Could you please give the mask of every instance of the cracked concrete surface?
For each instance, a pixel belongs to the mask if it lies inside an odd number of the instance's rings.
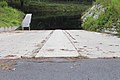
[[[86,31],[82,30],[81,31],[77,30],[70,30],[72,31],[67,30],[66,33],[74,44],[78,51],[81,55],[86,56],[90,58],[96,58],[111,57],[120,57],[120,38],[115,37],[117,36],[111,36],[113,35],[103,33],[91,32]]]
[[[39,48],[41,48],[44,42],[42,42],[46,40],[46,39],[52,31],[14,31],[16,32],[12,32],[0,33],[0,58],[4,59],[5,58],[20,58],[22,56],[33,57],[30,55],[34,55],[34,51]],[[8,55],[12,55],[16,57],[8,57]]]
[[[79,55],[79,53],[77,51],[66,36],[63,32],[62,30],[55,30],[51,37],[50,38],[46,43],[41,49],[37,55],[35,56],[38,57],[78,57]]]
[[[49,30],[46,31],[42,30],[38,30],[36,31],[20,31],[6,32],[0,33],[0,59],[11,59],[25,57],[63,57],[73,57],[82,56],[86,56],[90,58],[95,58],[112,57],[120,57],[120,38],[118,38],[109,34],[106,34],[94,32],[90,32],[82,30],[53,30],[55,31]]]

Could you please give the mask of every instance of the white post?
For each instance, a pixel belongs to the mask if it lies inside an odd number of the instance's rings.
[[[23,31],[25,27],[28,27],[30,31],[30,26],[32,14],[26,14],[26,15],[22,23],[22,29]]]

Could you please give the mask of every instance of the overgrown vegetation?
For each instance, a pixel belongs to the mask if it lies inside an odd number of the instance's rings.
[[[73,4],[69,3],[65,4],[59,3],[60,4],[56,3],[49,3],[41,2],[37,4],[36,3],[32,4],[30,4],[30,8],[34,11],[32,12],[38,12],[41,16],[39,17],[44,18],[50,17],[63,16],[70,16],[79,15],[83,12],[89,7],[85,5],[80,4],[82,5],[78,4]]]
[[[120,35],[120,0],[96,0],[96,3],[94,4],[102,4],[105,10],[105,12],[101,13],[98,18],[98,19],[93,18],[93,16],[88,17],[86,21],[84,23],[83,21],[82,27],[87,30],[94,31],[100,31],[100,32],[104,31],[104,30],[109,28],[110,29],[115,28]]]
[[[15,26],[19,26],[21,23],[24,13],[21,12],[8,6],[7,2],[5,1],[0,1],[0,27],[4,27]]]
[[[31,13],[33,14],[32,18],[31,29],[33,28],[34,29],[57,29],[57,28],[61,29],[65,28],[63,29],[69,29],[67,28],[72,29],[81,28],[81,23],[80,19],[81,15],[85,10],[91,6],[91,2],[87,2],[87,0],[17,0],[12,0],[12,2],[9,2],[9,6],[10,5],[13,7],[20,9],[24,12],[27,13]],[[88,0],[88,1],[92,1],[90,0]],[[86,3],[84,2],[86,1]]]
[[[11,6],[15,7],[19,7],[18,8],[23,10],[23,11],[27,13],[31,12],[36,15],[39,15],[35,18],[46,18],[50,17],[63,16],[70,16],[79,15],[83,12],[89,7],[90,7],[90,4],[86,5],[87,4],[80,4],[76,1],[72,2],[71,1],[67,1],[63,0],[64,1],[56,0],[24,0],[24,5],[18,0],[16,1],[11,2],[13,3],[12,5],[10,1]]]

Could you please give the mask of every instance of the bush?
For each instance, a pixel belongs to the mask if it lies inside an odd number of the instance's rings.
[[[8,5],[6,1],[0,1],[0,7],[7,7]]]
[[[82,24],[83,28],[83,29],[92,31],[96,31],[97,28],[96,27],[94,23],[95,23],[95,19],[91,17],[88,17],[87,20],[87,22],[85,22]],[[88,21],[89,21],[89,22],[88,23]]]
[[[10,7],[0,7],[0,15],[1,13],[0,18],[0,27],[6,27],[13,26],[17,26],[21,25],[22,19],[24,14],[21,12],[17,10]]]
[[[88,18],[87,19],[84,23],[83,21],[82,27],[87,30],[96,31],[100,31],[101,32],[105,29],[109,28],[109,29],[114,27],[114,29],[115,27],[117,31],[120,35],[120,0],[96,0],[97,5],[98,4],[102,4],[106,9],[105,12],[101,14],[98,18],[98,19],[95,20],[93,17],[94,16],[92,16]]]

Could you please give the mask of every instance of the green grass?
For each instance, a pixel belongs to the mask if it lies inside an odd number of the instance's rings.
[[[65,4],[61,3],[57,3],[43,2],[38,2],[34,1],[34,2],[29,3],[29,6],[34,6],[35,8],[35,6],[39,8],[40,10],[45,11],[65,11],[63,12],[68,11],[81,11],[85,10],[88,6],[87,6],[80,4],[64,3]],[[83,6],[84,6],[84,7],[83,8]]]
[[[71,16],[83,14],[81,13],[83,12],[89,7],[91,6],[89,5],[80,4],[68,3],[61,3],[47,2],[38,2],[34,1],[29,3],[29,8],[30,8],[32,12],[37,12],[41,14],[41,18],[42,17],[46,18],[44,17],[49,17],[64,16]]]
[[[106,9],[105,8],[105,13],[102,13],[97,20],[92,17],[88,17],[87,21],[85,22],[83,22],[82,27],[87,30],[93,31],[97,31],[101,32],[106,28],[112,28],[114,25],[117,30],[120,36],[120,0],[96,0],[97,5],[98,4],[102,4]]]
[[[96,0],[96,2],[101,4],[105,6],[106,7],[110,6],[114,7],[114,10],[120,14],[120,0]]]
[[[22,20],[24,14],[21,12],[17,10],[7,6],[0,6],[0,27],[4,27],[15,26],[19,26],[21,24]],[[0,2],[1,5],[3,3],[1,2]]]
[[[92,5],[88,4],[90,5],[82,4],[80,4],[72,2],[69,2],[63,1],[59,3],[60,2],[55,2],[51,0],[28,0],[26,3],[25,1],[24,8],[21,9],[26,12],[32,12],[34,15],[34,13],[39,16],[38,18],[40,18],[40,17],[43,18],[53,17],[62,16],[71,16],[83,14],[81,13],[83,12]],[[20,3],[16,1],[17,2],[15,2],[12,4],[17,6],[15,7],[22,8],[19,6],[20,4]]]

